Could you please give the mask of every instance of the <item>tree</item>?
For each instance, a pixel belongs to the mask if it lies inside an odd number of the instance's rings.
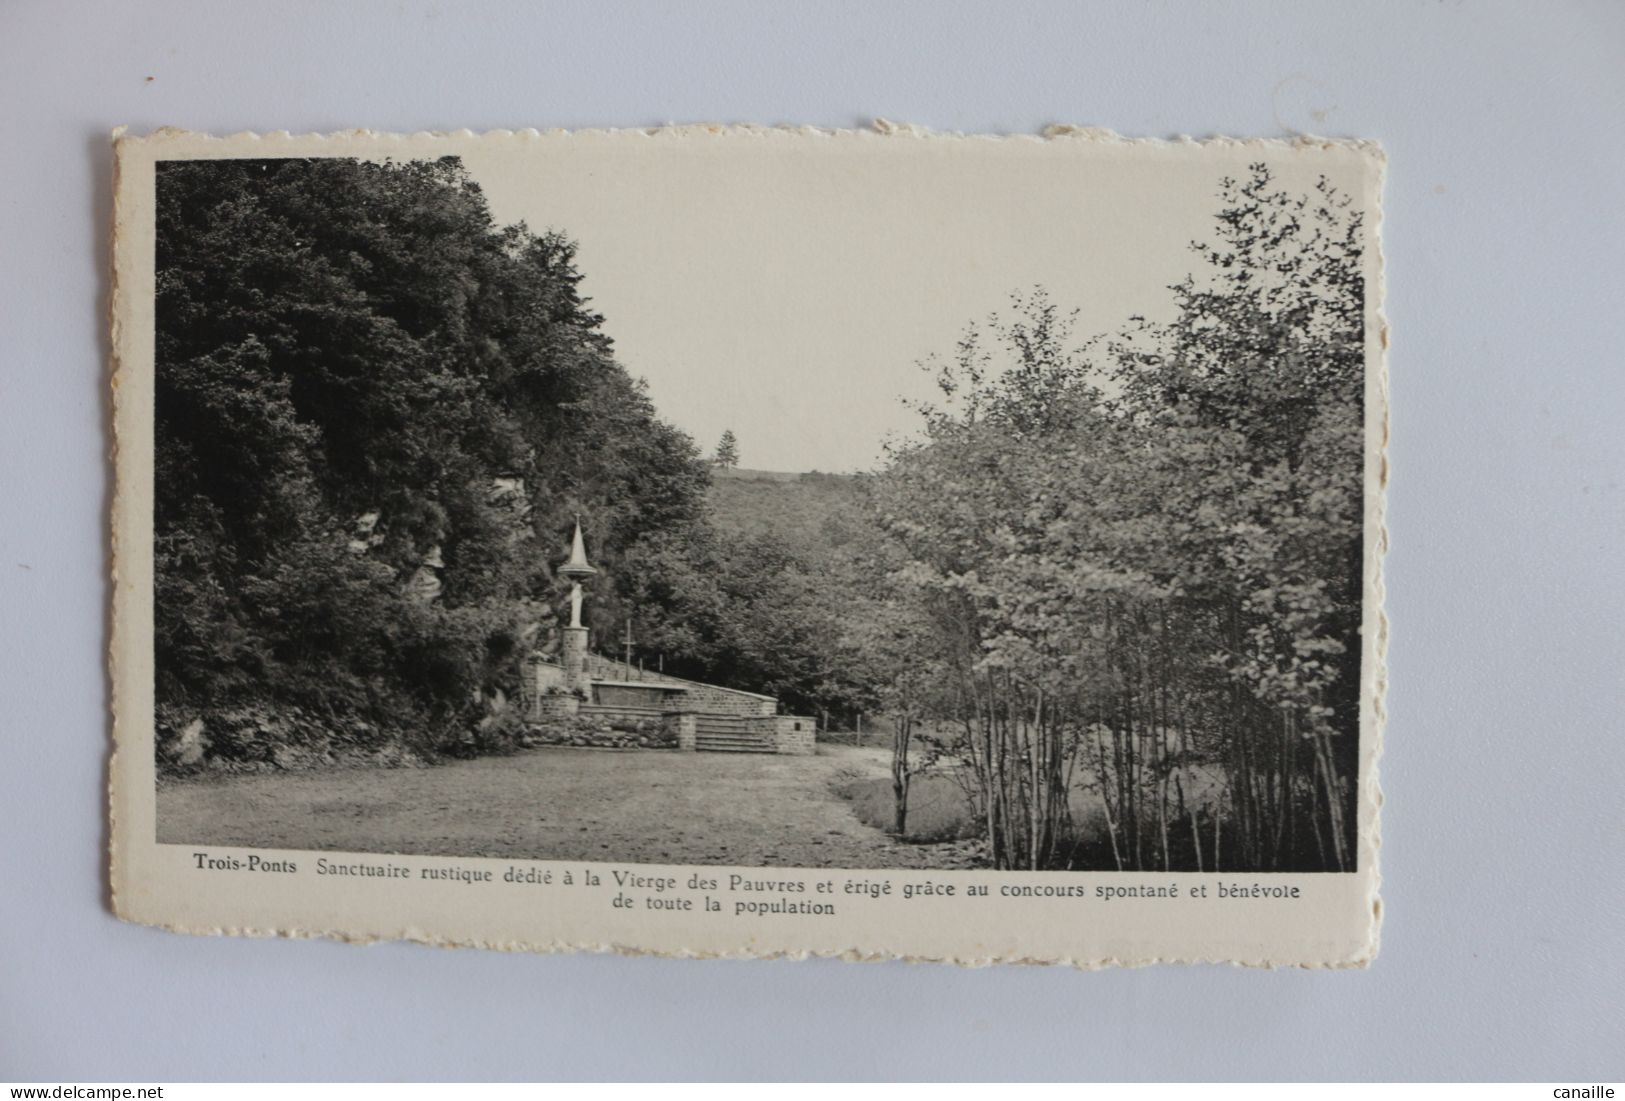
[[[714,461],[716,465],[725,469],[737,466],[739,459],[736,436],[730,428],[723,432],[717,447]]]
[[[910,682],[934,665],[917,659],[887,673],[886,697],[923,700],[960,734],[947,749],[978,813],[994,865],[1278,870],[1352,867],[1359,698],[1364,306],[1359,212],[1327,184],[1309,197],[1281,192],[1261,164],[1244,181],[1223,180],[1213,239],[1193,246],[1207,267],[1172,287],[1178,314],[1169,325],[1139,324],[1107,343],[1074,341],[1070,318],[1039,292],[1014,298],[1010,310],[968,330],[948,359],[927,362],[945,395],[942,407],[926,408],[923,437],[895,451],[874,484],[875,522],[902,557],[880,588],[928,619],[944,645],[929,692]],[[1099,845],[1070,821],[1073,797],[1093,799],[1105,826]],[[906,799],[906,757],[896,796]]]

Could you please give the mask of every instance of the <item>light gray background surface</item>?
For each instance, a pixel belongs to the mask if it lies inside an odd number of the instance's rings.
[[[52,1081],[303,1078],[814,1077],[1620,1078],[1625,1038],[1623,599],[1625,264],[1625,6],[1617,4],[616,4],[258,3],[7,3],[0,13],[0,760],[0,1079]],[[520,956],[416,947],[181,937],[118,923],[104,907],[108,450],[104,312],[110,127],[171,124],[206,130],[640,125],[700,121],[860,125],[876,115],[961,131],[1031,131],[1053,122],[1102,124],[1132,135],[1321,133],[1382,139],[1391,157],[1385,226],[1393,388],[1390,720],[1383,762],[1385,947],[1369,973],[1250,972],[1218,967],[1088,974],[1048,969]]]

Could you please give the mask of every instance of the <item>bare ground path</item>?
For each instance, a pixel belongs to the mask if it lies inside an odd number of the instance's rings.
[[[163,783],[158,792],[159,842],[400,854],[728,865],[871,868],[942,866],[949,854],[934,846],[898,844],[884,833],[862,823],[831,787],[840,776],[884,774],[883,762],[872,750],[824,746],[812,757],[548,748],[427,768],[360,769],[205,778]]]

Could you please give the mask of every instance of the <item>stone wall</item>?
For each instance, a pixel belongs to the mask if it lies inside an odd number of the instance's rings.
[[[527,659],[523,666],[519,687],[519,699],[527,716],[535,717],[537,700],[547,695],[550,689],[555,693],[563,690],[564,673],[561,666],[547,661],[539,654],[532,653]]]
[[[542,692],[549,688],[563,689],[565,676],[562,666],[539,659],[532,660],[531,667],[531,682],[536,692]]]
[[[668,675],[634,665],[629,665],[622,661],[589,652],[584,657],[585,672],[591,678],[618,681],[639,682],[685,686],[694,683],[677,677]]]
[[[560,633],[561,639],[560,652],[564,686],[570,689],[585,688],[585,669],[587,658],[588,629],[584,627],[563,627]]]
[[[528,730],[526,744],[533,746],[567,746],[604,749],[677,749],[678,736],[673,728],[660,719],[638,723],[615,722],[603,717],[579,716],[567,719],[557,719],[535,725]]]
[[[570,695],[541,696],[536,702],[526,744],[631,749],[673,749],[692,752],[697,748],[699,716],[692,712],[655,713],[646,708],[626,708],[585,703]],[[807,716],[740,715],[738,727],[768,739],[776,753],[790,755],[814,755],[816,720]]]
[[[665,711],[675,709],[674,701],[681,696],[682,692],[669,685],[649,684],[619,684],[601,681],[591,683],[591,701],[596,705],[611,707],[629,707]]]
[[[815,745],[816,722],[811,717],[799,716],[774,716],[764,724],[771,723],[772,736],[779,754],[812,755],[816,752]]]
[[[675,714],[670,716],[671,724],[674,733],[676,748],[681,751],[692,752],[696,750],[697,734],[697,723],[694,714]]]
[[[706,685],[691,683],[678,706],[685,711],[744,717],[773,716],[777,710],[777,702],[772,698]]]
[[[612,724],[637,724],[649,722],[664,723],[668,720],[664,711],[645,707],[627,706],[581,702],[578,714],[583,719],[606,722]]]
[[[586,630],[563,630],[562,663],[553,663],[534,655],[527,665],[521,692],[529,722],[542,725],[578,719],[620,725],[656,718],[655,706],[631,707],[622,702],[589,703],[563,690],[569,685],[573,666],[579,662],[581,676],[587,680],[617,680],[631,683],[625,687],[635,691],[646,685],[652,698],[655,688],[681,688],[683,692],[666,692],[657,707],[665,730],[678,748],[693,749],[695,733],[694,714],[758,720],[752,728],[772,738],[784,753],[812,753],[814,721],[809,718],[777,716],[778,702],[771,697],[651,672],[585,650]],[[572,728],[567,739],[544,738],[545,744],[581,744],[582,730]],[[610,739],[619,746],[625,739]],[[604,744],[590,739],[586,744]]]
[[[585,674],[590,678],[648,683],[652,685],[668,685],[686,689],[686,702],[676,706],[688,711],[739,716],[771,716],[777,712],[777,701],[768,696],[696,682],[647,670],[596,654],[586,654],[584,661]]]

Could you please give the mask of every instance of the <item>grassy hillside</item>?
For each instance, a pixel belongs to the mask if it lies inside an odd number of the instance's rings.
[[[862,490],[861,476],[713,468],[709,501],[717,528],[725,534],[749,537],[773,536],[805,559],[815,560],[849,542],[858,519]]]

